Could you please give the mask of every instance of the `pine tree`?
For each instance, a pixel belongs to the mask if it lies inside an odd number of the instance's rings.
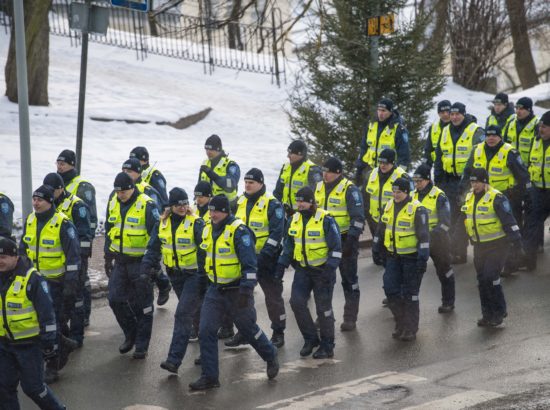
[[[382,97],[391,97],[404,120],[409,132],[413,161],[421,156],[427,112],[433,108],[432,99],[442,90],[445,80],[441,73],[443,58],[443,40],[434,43],[430,38],[427,28],[430,21],[428,16],[420,16],[410,23],[400,23],[396,33],[375,38],[367,36],[367,18],[392,12],[396,13],[405,5],[404,1],[391,0],[381,2],[373,0],[333,0],[329,8],[320,11],[320,25],[313,28],[311,39],[298,54],[305,68],[298,74],[295,88],[291,96],[291,109],[289,113],[293,135],[305,139],[313,153],[312,157],[318,161],[330,155],[336,155],[342,159],[348,172],[352,171],[359,152],[359,144],[365,132],[369,119],[374,117],[377,101]],[[371,49],[378,41],[378,59],[372,60]]]

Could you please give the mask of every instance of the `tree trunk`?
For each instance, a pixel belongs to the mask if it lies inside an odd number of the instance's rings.
[[[433,50],[442,50],[446,43],[447,28],[449,19],[448,18],[449,0],[436,0],[434,6],[434,25],[432,34],[429,38],[427,47]]]
[[[239,28],[239,18],[241,11],[241,7],[242,3],[241,0],[234,0],[229,19],[228,29],[229,45],[229,49],[234,49],[243,50],[243,45],[241,39]]]
[[[48,82],[49,60],[49,30],[48,13],[53,0],[24,0],[26,51],[28,79],[29,101],[29,105],[35,105],[48,106]],[[6,95],[11,102],[18,102],[17,89],[17,79],[16,66],[14,25],[12,25],[11,31],[9,51],[5,69]]]
[[[158,37],[159,35],[158,29],[157,27],[156,18],[153,14],[154,8],[154,1],[152,0],[150,2],[150,10],[147,14],[147,17],[150,35],[154,37]]]
[[[508,11],[514,51],[515,53],[515,64],[518,76],[524,89],[532,87],[539,84],[536,69],[529,42],[526,14],[524,0],[506,0],[506,4]]]

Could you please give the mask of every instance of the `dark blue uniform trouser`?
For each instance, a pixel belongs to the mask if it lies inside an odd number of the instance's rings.
[[[445,193],[449,200],[451,216],[451,226],[450,235],[453,245],[451,249],[452,255],[465,258],[467,254],[468,238],[463,221],[463,215],[461,211],[461,206],[462,206],[459,186],[461,177],[457,177],[447,174],[445,177],[445,182],[442,182],[439,186]]]
[[[49,387],[44,383],[43,364],[44,363],[42,353],[38,342],[22,345],[10,344],[0,340],[0,408],[3,410],[19,410],[20,407],[17,395],[17,386],[21,381],[21,387],[24,393],[32,399],[40,409],[53,410],[57,410],[65,408]]]
[[[452,306],[455,302],[455,279],[454,272],[451,266],[451,258],[449,237],[447,233],[436,231],[432,231],[430,234],[430,256],[433,260],[436,272],[441,285],[442,305],[447,306]]]
[[[87,257],[81,257],[81,264],[82,268],[81,271],[83,283],[83,291],[84,313],[84,317],[88,322],[91,314],[92,301],[91,303],[91,284],[89,276],[88,269],[89,262]]]
[[[351,248],[347,249],[344,249],[339,267],[343,291],[345,297],[344,314],[343,316],[344,322],[356,322],[358,314],[360,298],[360,292],[357,271],[358,269],[357,264],[359,249],[359,244],[358,239],[351,242]],[[347,235],[342,235],[342,242],[344,245],[347,241]]]
[[[70,322],[70,327],[69,334],[67,336],[78,342],[82,343],[84,338],[84,321],[86,313],[84,300],[85,288],[85,283],[87,279],[88,260],[86,256],[81,255],[81,269],[79,273],[79,285],[75,297],[67,301],[65,308],[65,322]]]
[[[136,351],[147,351],[151,336],[153,321],[153,290],[150,275],[140,275],[140,260],[128,262],[123,262],[116,260],[108,285],[109,294],[108,297],[110,306],[116,318],[126,337],[131,337],[135,336],[135,345]]]
[[[193,319],[193,327],[198,334],[200,319],[200,312],[206,290],[208,279],[205,277],[200,277],[198,284],[198,295],[194,306],[190,306],[190,309],[194,310]],[[170,280],[173,289],[179,301],[181,299],[185,284],[189,274],[178,269],[167,268],[167,274]]]
[[[542,245],[544,236],[544,225],[545,221],[550,215],[550,188],[544,189],[536,188],[534,192],[534,202],[529,210],[526,211],[525,242],[526,251],[529,257],[536,258],[536,253],[538,246]]]
[[[173,333],[167,360],[179,367],[185,355],[192,329],[194,316],[197,309],[200,309],[199,301],[200,297],[201,282],[204,282],[205,277],[200,277],[197,272],[187,272],[176,269],[168,269],[168,275],[171,279],[173,288],[178,292],[178,303],[174,317],[174,326]]]
[[[504,266],[505,260],[503,256],[508,252],[509,246],[505,238],[488,243],[482,244],[474,244],[474,265],[476,270],[478,283],[482,314],[483,318],[490,320],[498,320],[503,318],[507,312],[506,303],[500,279],[500,274]]]
[[[334,315],[332,307],[332,300],[335,281],[335,271],[331,274],[325,273],[322,269],[309,267],[296,266],[291,293],[290,304],[294,313],[299,328],[303,336],[305,341],[315,342],[319,340],[316,327],[308,307],[308,301],[313,290],[317,316],[319,319],[321,346],[328,350],[334,349]]]
[[[283,297],[282,298],[283,288],[283,283],[282,279],[277,279],[273,277],[278,256],[277,254],[265,263],[258,266],[258,282],[264,294],[266,306],[269,318],[271,322],[271,327],[274,332],[283,333],[286,327],[286,315]]]
[[[55,359],[50,359],[47,363],[48,368],[56,370],[60,370],[66,363],[66,358],[67,358],[64,344],[62,341],[61,335],[69,335],[69,329],[67,323],[67,317],[65,314],[65,308],[67,304],[63,295],[64,283],[62,278],[56,281],[52,280],[47,280],[48,286],[52,300],[55,313],[57,331],[56,329],[56,343],[58,346],[58,355]],[[64,358],[64,361],[59,359]]]
[[[161,270],[159,270],[155,276],[154,278],[154,282],[156,283],[159,290],[160,291],[166,291],[170,289],[170,286],[171,282],[168,276]]]
[[[244,308],[237,307],[239,296],[239,288],[221,289],[212,284],[207,289],[201,312],[201,317],[199,335],[202,371],[202,376],[212,379],[218,379],[219,375],[218,350],[218,340],[217,333],[222,321],[223,312],[229,312],[235,323],[239,332],[243,335],[245,339],[256,351],[264,361],[272,361],[276,354],[276,349],[256,323],[256,313],[253,296],[249,296],[248,305]]]
[[[403,256],[395,254],[388,253],[383,279],[383,284],[385,293],[388,299],[388,304],[396,319],[397,328],[415,333],[418,331],[419,317],[419,292],[423,275],[422,273],[418,273],[416,267],[417,259],[416,254]]]

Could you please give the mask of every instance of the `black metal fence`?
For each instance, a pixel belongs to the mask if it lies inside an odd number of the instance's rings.
[[[172,10],[155,15],[111,6],[103,2],[97,4],[109,8],[109,29],[105,36],[90,33],[89,40],[98,43],[136,50],[137,59],[144,59],[148,53],[203,63],[205,73],[212,73],[215,67],[221,67],[257,73],[271,74],[278,85],[285,77],[285,59],[283,47],[276,42],[282,30],[279,10],[273,10],[270,17],[271,25],[251,25],[183,15]],[[55,35],[69,37],[76,46],[80,41],[80,32],[69,29],[70,0],[54,0],[49,17],[50,33]],[[0,0],[0,25],[9,26],[11,22],[8,9],[12,0]]]

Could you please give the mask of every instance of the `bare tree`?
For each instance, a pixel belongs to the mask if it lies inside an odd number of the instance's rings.
[[[49,30],[48,13],[51,6],[52,0],[25,0],[24,5],[27,67],[28,75],[29,105],[40,105],[44,106],[48,105],[48,82],[49,60]],[[15,43],[14,24],[11,28],[10,44],[5,69],[6,95],[11,102],[18,102],[17,90],[16,69]]]
[[[516,68],[521,84],[524,89],[532,87],[539,84],[535,63],[533,58],[529,41],[528,28],[524,0],[506,0],[506,4],[509,16],[512,39],[515,55],[514,59]]]

